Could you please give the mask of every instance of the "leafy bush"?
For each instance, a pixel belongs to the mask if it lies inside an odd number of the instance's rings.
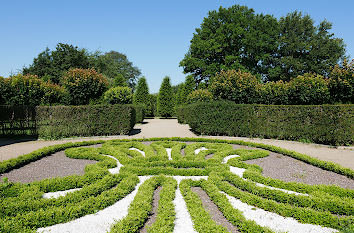
[[[146,78],[145,77],[141,77],[138,82],[136,90],[134,94],[134,104],[142,104],[147,106],[148,104],[149,90],[146,82]]]
[[[133,99],[133,96],[131,88],[127,87],[122,87],[119,86],[111,88],[104,93],[104,98],[107,103],[112,104],[131,104]]]
[[[170,117],[172,116],[174,112],[173,107],[173,94],[170,82],[170,78],[166,76],[163,80],[162,84],[161,85],[157,99],[157,111],[160,117]]]
[[[146,112],[146,116],[151,117],[157,116],[157,95],[155,94],[149,94],[148,99],[147,107]]]
[[[213,98],[212,94],[207,90],[205,89],[199,89],[190,93],[187,97],[187,103],[202,102],[204,102],[211,101]]]
[[[210,91],[214,97],[214,98],[219,99],[225,99],[233,101],[236,103],[244,104],[253,103],[257,103],[257,92],[256,88],[260,83],[257,77],[251,74],[252,73],[243,72],[240,70],[237,71],[233,70],[229,70],[227,71],[222,71],[216,75],[212,78],[210,87]]]
[[[88,106],[54,106],[50,107],[46,106],[40,106],[36,107],[36,117],[39,137],[44,138],[58,138],[78,136],[89,136],[112,135],[127,134],[133,127],[135,123],[135,110],[133,106],[121,105],[90,105]]]
[[[108,81],[103,75],[98,73],[93,69],[82,69],[74,68],[76,69],[71,69],[66,72],[62,78],[62,84],[67,90],[70,96],[70,103],[73,105],[81,105],[88,104],[91,99],[98,99],[106,90],[108,86]]]
[[[298,76],[290,81],[289,84],[288,93],[289,103],[295,105],[308,105],[312,104],[313,105],[329,103],[330,95],[328,87],[327,82],[322,76],[314,74],[306,74],[302,76]]]
[[[177,115],[179,122],[188,123],[193,130],[201,134],[214,135],[222,135],[252,137],[271,138],[294,140],[309,139],[311,142],[335,145],[342,144],[342,145],[354,143],[354,126],[352,122],[354,121],[354,105],[323,105],[311,106],[313,105],[302,106],[270,105],[238,105],[232,102],[211,102],[205,103],[201,102],[188,105],[180,108]]]
[[[284,105],[289,104],[289,100],[288,93],[289,86],[288,83],[284,82],[282,80],[275,82],[268,82],[257,86],[257,90],[259,97],[258,103],[262,104],[275,105]]]
[[[329,82],[329,88],[331,95],[331,100],[335,103],[354,103],[354,60],[352,60],[349,64],[345,59],[342,66],[336,65],[334,67],[331,72]]]

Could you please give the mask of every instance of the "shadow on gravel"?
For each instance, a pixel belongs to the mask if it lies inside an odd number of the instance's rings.
[[[25,137],[21,138],[0,138],[0,147],[3,146],[4,146],[17,143],[31,141],[36,141],[37,139],[37,137]]]

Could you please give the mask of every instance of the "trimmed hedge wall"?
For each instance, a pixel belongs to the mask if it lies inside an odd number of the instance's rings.
[[[177,115],[179,123],[188,123],[191,128],[197,133],[209,135],[222,135],[248,137],[273,138],[292,140],[310,140],[311,142],[334,145],[351,145],[354,141],[354,105],[286,105],[242,105],[227,101],[216,101],[205,103],[196,103],[180,107],[177,111]]]
[[[39,106],[35,107],[21,106],[11,107],[13,106],[0,106],[1,117],[0,118],[0,136],[22,136],[26,135],[31,136],[37,136],[41,138],[53,139],[77,136],[95,136],[112,135],[127,134],[134,126],[137,120],[141,122],[144,116],[142,108],[131,105],[88,105],[84,106]]]

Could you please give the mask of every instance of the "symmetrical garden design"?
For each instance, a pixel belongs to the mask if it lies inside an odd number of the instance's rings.
[[[354,190],[342,188],[338,186],[316,185],[282,181],[260,175],[263,168],[243,161],[267,157],[271,151],[281,153],[329,171],[335,172],[353,179],[354,171],[329,162],[324,162],[305,155],[266,145],[236,141],[182,138],[160,138],[154,139],[95,141],[63,144],[44,148],[18,158],[6,161],[0,163],[0,173],[5,173],[58,151],[64,150],[68,158],[96,160],[97,163],[86,166],[84,176],[76,175],[47,179],[26,184],[5,182],[0,185],[1,202],[0,223],[0,232],[147,232],[332,232],[353,230],[354,216]],[[234,148],[237,143],[259,148]],[[211,205],[217,205],[217,210],[210,211]],[[221,212],[218,220],[214,212]],[[99,147],[89,147],[97,143]]]

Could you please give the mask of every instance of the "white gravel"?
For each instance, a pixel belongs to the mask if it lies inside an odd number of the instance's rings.
[[[277,214],[260,209],[242,202],[235,198],[222,192],[228,199],[234,208],[239,210],[243,212],[243,214],[246,219],[255,221],[259,225],[264,227],[268,227],[273,230],[278,232],[299,233],[299,232],[304,233],[325,233],[338,232],[337,230],[317,225],[309,224],[305,224],[301,223],[294,219],[289,217],[284,217]]]
[[[82,189],[80,188],[74,188],[76,189],[71,189],[63,191],[52,192],[44,193],[42,196],[42,198],[48,199],[51,198],[57,198],[63,196],[67,195],[66,194],[80,190]]]
[[[221,163],[226,164],[228,160],[233,158],[240,157],[239,155],[230,155],[228,156],[223,158],[223,162]]]
[[[117,167],[109,169],[107,170],[112,174],[118,174],[120,170],[120,169],[123,165],[120,163],[118,159],[110,155],[103,155],[109,157],[115,160],[116,160],[117,164]]]
[[[274,190],[278,190],[289,194],[300,195],[308,196],[308,194],[305,194],[292,191],[279,188],[277,188],[266,185],[260,183],[254,182],[257,186],[261,187],[265,187]],[[243,178],[243,174],[246,170],[246,169],[230,166],[230,171],[235,174],[244,179],[245,180],[247,180]]]
[[[136,148],[129,148],[129,150],[133,150],[137,151],[143,155],[145,158],[145,152]]]
[[[175,224],[174,233],[194,233],[196,232],[193,227],[193,223],[190,215],[187,209],[187,207],[182,195],[180,191],[179,184],[181,180],[186,179],[198,180],[202,179],[206,179],[209,177],[205,176],[173,176],[173,178],[177,180],[178,184],[178,187],[176,191],[176,196],[173,202],[175,206],[176,216]]]
[[[141,184],[147,180],[151,176],[143,176],[139,177],[140,181],[135,188],[135,190],[119,201],[112,205],[94,214],[87,215],[69,222],[55,225],[49,227],[43,228],[38,229],[37,232],[64,233],[102,233],[106,232],[110,230],[112,224],[121,219],[125,217],[128,213],[128,208],[130,204],[133,200]]]
[[[200,153],[199,152],[206,150],[208,150],[208,149],[204,147],[200,147],[202,148],[199,148],[194,151],[196,155]]]
[[[170,148],[166,148],[166,151],[168,155],[169,160],[172,160],[172,156],[171,155],[172,149]]]

